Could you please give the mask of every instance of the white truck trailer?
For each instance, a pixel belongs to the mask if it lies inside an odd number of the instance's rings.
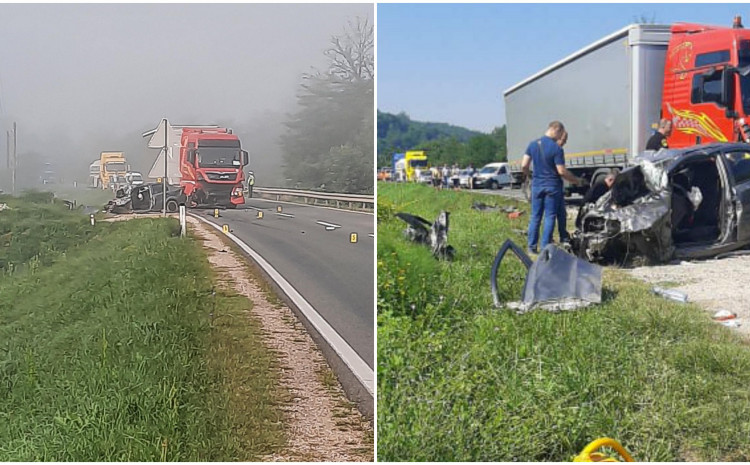
[[[578,176],[594,182],[611,168],[624,166],[630,158],[642,151],[660,117],[666,53],[670,37],[670,26],[635,24],[626,27],[580,50],[509,88],[504,93],[507,126],[508,156],[514,176],[520,175],[520,161],[529,143],[543,135],[549,122],[556,120],[563,121],[570,138],[565,148],[567,167]],[[569,185],[568,193],[578,189]]]

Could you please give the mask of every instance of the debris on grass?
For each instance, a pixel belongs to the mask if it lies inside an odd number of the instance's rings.
[[[408,224],[404,234],[409,240],[418,243],[429,245],[435,258],[448,260],[452,260],[455,254],[454,248],[447,244],[447,239],[449,227],[449,212],[442,210],[428,231],[427,227],[431,224],[422,217],[401,212],[395,215]]]
[[[688,301],[688,297],[686,293],[677,290],[671,289],[666,289],[655,285],[652,289],[653,293],[662,297],[678,302],[685,303]]]
[[[574,256],[551,244],[544,248],[535,262],[519,247],[508,238],[499,251],[491,271],[491,285],[495,306],[511,308],[522,314],[538,307],[550,311],[566,311],[585,307],[593,303],[601,303],[602,287],[602,268]],[[501,303],[497,286],[498,268],[508,250],[516,254],[528,271],[522,293],[521,302]]]

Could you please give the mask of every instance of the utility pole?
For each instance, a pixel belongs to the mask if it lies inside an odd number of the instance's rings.
[[[17,160],[17,130],[16,121],[13,124],[13,150],[12,183],[12,195],[15,195],[16,176]]]
[[[167,193],[167,187],[168,165],[168,139],[167,124],[167,120],[168,119],[164,118],[164,166],[163,189],[163,214],[165,218],[167,215],[166,205]]]

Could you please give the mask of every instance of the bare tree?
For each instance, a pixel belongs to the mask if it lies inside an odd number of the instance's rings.
[[[332,46],[325,51],[325,55],[331,59],[331,64],[329,68],[329,74],[337,79],[348,82],[371,80],[374,78],[374,29],[367,18],[363,19],[358,17],[356,23],[348,22],[348,27],[342,36],[336,36],[331,39]]]

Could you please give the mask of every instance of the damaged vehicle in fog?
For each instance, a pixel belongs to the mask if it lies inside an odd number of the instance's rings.
[[[634,160],[634,166],[627,168],[618,175],[610,191],[593,204],[582,205],[579,215],[580,223],[571,240],[572,252],[592,262],[626,263],[639,256],[653,263],[667,262],[672,259],[706,258],[750,245],[750,143],[714,143],[679,149],[666,149],[655,152],[645,152]]]
[[[163,210],[164,202],[163,194],[164,188],[161,183],[150,183],[134,187],[131,191],[131,207],[134,212],[157,212]],[[183,191],[177,186],[167,186],[166,211],[170,213],[178,212],[180,204],[185,204],[187,199]]]

